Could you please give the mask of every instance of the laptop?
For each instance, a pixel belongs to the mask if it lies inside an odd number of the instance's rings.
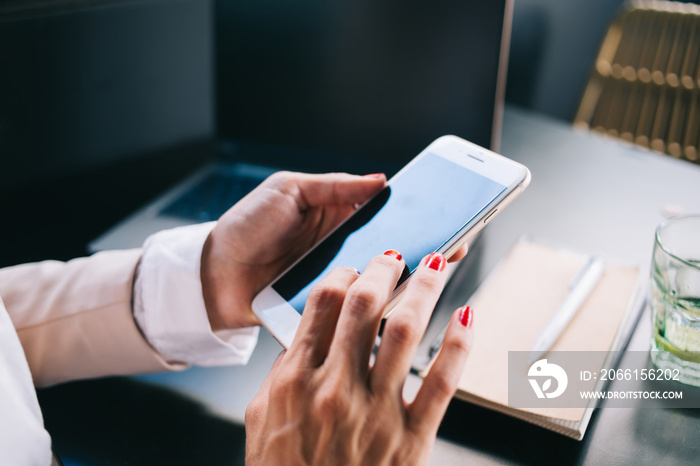
[[[345,171],[361,174],[383,172],[391,176],[438,136],[451,133],[497,151],[501,127],[512,10],[512,1],[442,0],[435,2],[417,2],[362,0],[305,0],[298,2],[240,0],[233,2],[218,0],[214,2],[214,33],[216,132],[217,161],[208,164],[89,244],[89,251],[139,247],[149,235],[160,230],[215,219],[277,169],[312,172]]]

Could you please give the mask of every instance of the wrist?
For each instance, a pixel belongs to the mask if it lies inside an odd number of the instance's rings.
[[[246,297],[240,288],[241,280],[237,277],[235,264],[222,262],[219,258],[224,256],[217,253],[212,231],[205,241],[202,251],[200,270],[200,275],[202,287],[202,295],[210,325],[213,331],[256,326],[261,324],[251,309],[252,296]]]

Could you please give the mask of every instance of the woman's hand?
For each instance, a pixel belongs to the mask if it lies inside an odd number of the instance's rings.
[[[279,172],[271,176],[223,215],[205,243],[201,261],[201,275],[204,300],[213,330],[260,325],[251,308],[252,300],[265,286],[354,211],[357,204],[362,204],[385,186],[387,178],[382,174],[359,176],[338,173],[318,175],[284,172]],[[450,260],[455,260],[465,254],[459,252]]]
[[[417,347],[445,282],[445,258],[440,254],[432,254],[423,260],[410,281],[399,304],[387,321],[374,365],[370,367],[370,358],[384,308],[404,268],[404,263],[395,251],[388,251],[385,255],[374,258],[361,275],[349,268],[335,269],[313,289],[308,300],[294,341],[289,350],[280,355],[259,393],[248,407],[245,420],[247,441],[246,464],[259,465],[335,464],[339,465],[426,464],[440,422],[453,395],[470,347],[472,314],[469,308],[460,308],[453,315],[441,350],[414,401],[408,405],[402,397],[402,389]]]
[[[354,211],[355,205],[363,203],[385,186],[386,179],[383,174],[360,176],[337,174],[314,175],[288,172],[279,172],[272,175],[223,215],[205,243],[202,254],[201,273],[205,304],[213,330],[259,325],[259,321],[252,311],[251,304],[254,297],[280,273]]]

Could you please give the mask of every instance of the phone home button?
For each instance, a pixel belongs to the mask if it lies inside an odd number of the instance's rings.
[[[498,210],[498,208],[494,208],[486,217],[484,220],[484,224],[487,224],[488,222],[491,218]]]

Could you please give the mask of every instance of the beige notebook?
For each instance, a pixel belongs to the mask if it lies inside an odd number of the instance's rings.
[[[461,399],[514,416],[577,439],[582,438],[596,402],[581,408],[545,408],[517,409],[508,406],[508,351],[530,351],[534,343],[569,292],[569,284],[587,260],[587,256],[527,241],[520,240],[466,303],[474,308],[475,340],[459,384],[456,396]],[[606,262],[605,270],[597,284],[554,345],[551,351],[604,351],[621,349],[633,329],[645,299],[645,286],[638,267],[624,266]],[[615,360],[601,361],[601,368],[613,367]]]

